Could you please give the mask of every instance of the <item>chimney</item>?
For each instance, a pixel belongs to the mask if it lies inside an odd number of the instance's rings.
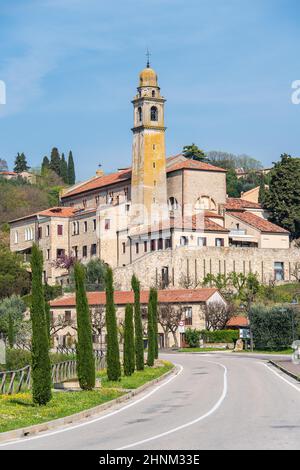
[[[96,169],[96,175],[97,177],[101,177],[104,176],[104,171],[102,169],[98,169],[97,171]]]

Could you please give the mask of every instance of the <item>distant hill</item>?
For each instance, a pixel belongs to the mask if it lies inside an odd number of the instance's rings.
[[[11,220],[45,209],[49,207],[58,205],[59,201],[59,192],[65,185],[61,179],[49,169],[42,177],[38,178],[38,184],[31,184],[22,179],[16,180],[10,180],[0,177],[0,227],[3,232],[7,232],[7,223]]]

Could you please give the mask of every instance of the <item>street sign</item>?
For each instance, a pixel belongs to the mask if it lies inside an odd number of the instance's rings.
[[[185,322],[182,320],[178,322],[180,323],[178,324],[179,326],[178,330],[180,334],[186,333],[185,332]]]
[[[240,339],[250,339],[250,329],[248,328],[244,328],[239,330],[240,334]]]

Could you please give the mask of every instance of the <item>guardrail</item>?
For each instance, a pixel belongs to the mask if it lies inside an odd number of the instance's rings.
[[[23,368],[13,371],[0,371],[0,395],[9,395],[26,391],[31,389],[31,366],[29,365]],[[77,360],[71,360],[53,364],[52,367],[51,376],[53,384],[61,383],[68,380],[77,379]],[[104,369],[106,366],[106,358],[104,354],[95,357],[95,367],[97,371]]]

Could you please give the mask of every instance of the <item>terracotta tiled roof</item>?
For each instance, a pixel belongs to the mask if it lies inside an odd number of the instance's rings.
[[[210,299],[212,295],[219,291],[213,288],[202,288],[200,289],[162,290],[158,291],[158,299],[159,303],[180,303],[201,302],[205,302]],[[134,295],[133,291],[115,291],[114,296],[114,301],[116,305],[124,305],[134,302]],[[69,295],[54,300],[49,303],[52,308],[59,307],[75,307],[76,303],[75,295]],[[106,305],[106,296],[105,292],[87,292],[88,302],[90,306],[97,305]],[[141,291],[140,299],[142,304],[147,304],[149,299],[149,291]]]
[[[196,160],[187,159],[183,162],[180,162],[170,166],[171,167],[167,168],[167,173],[183,169],[193,169],[197,170],[206,171],[221,172],[226,173],[226,170],[222,168],[212,165],[208,163],[196,161]]]
[[[97,189],[114,184],[125,181],[130,180],[131,176],[131,169],[124,169],[114,173],[102,176],[97,177],[92,180],[88,181],[88,182],[77,187],[75,189],[65,193],[62,197],[62,199],[76,195],[80,193]]]
[[[93,179],[88,181],[69,191],[66,191],[62,197],[64,199],[89,191],[95,190],[121,182],[127,181],[131,179],[131,167],[130,167],[123,170],[110,174],[93,178]],[[178,170],[187,169],[191,169],[203,171],[226,172],[223,168],[220,168],[204,162],[200,162],[192,160],[186,159],[182,162],[179,162],[172,164],[172,160],[178,159],[182,155],[176,155],[167,159],[167,168],[166,170],[167,174]]]
[[[248,318],[241,316],[237,316],[232,318],[227,322],[227,327],[247,327],[249,326],[249,322]]]
[[[205,211],[204,214],[205,212],[205,217],[212,218],[224,219],[224,216],[217,213],[216,213],[209,211]]]
[[[51,217],[60,217],[64,218],[71,217],[79,209],[76,209],[72,207],[54,207],[42,211],[27,215],[23,217],[10,221],[10,223],[32,218],[34,218],[38,216]]]
[[[240,198],[227,198],[227,201],[224,209],[234,211],[234,210],[238,211],[242,211],[246,209],[252,209],[250,208],[257,209],[262,209],[262,208],[261,204],[244,200]]]
[[[289,232],[283,228],[276,225],[250,212],[234,212],[230,213],[229,211],[229,215],[239,220],[248,224],[257,229],[261,232],[270,233],[278,233],[289,234]]]
[[[0,171],[0,176],[3,175],[12,176],[16,176],[18,173],[11,171]]]

